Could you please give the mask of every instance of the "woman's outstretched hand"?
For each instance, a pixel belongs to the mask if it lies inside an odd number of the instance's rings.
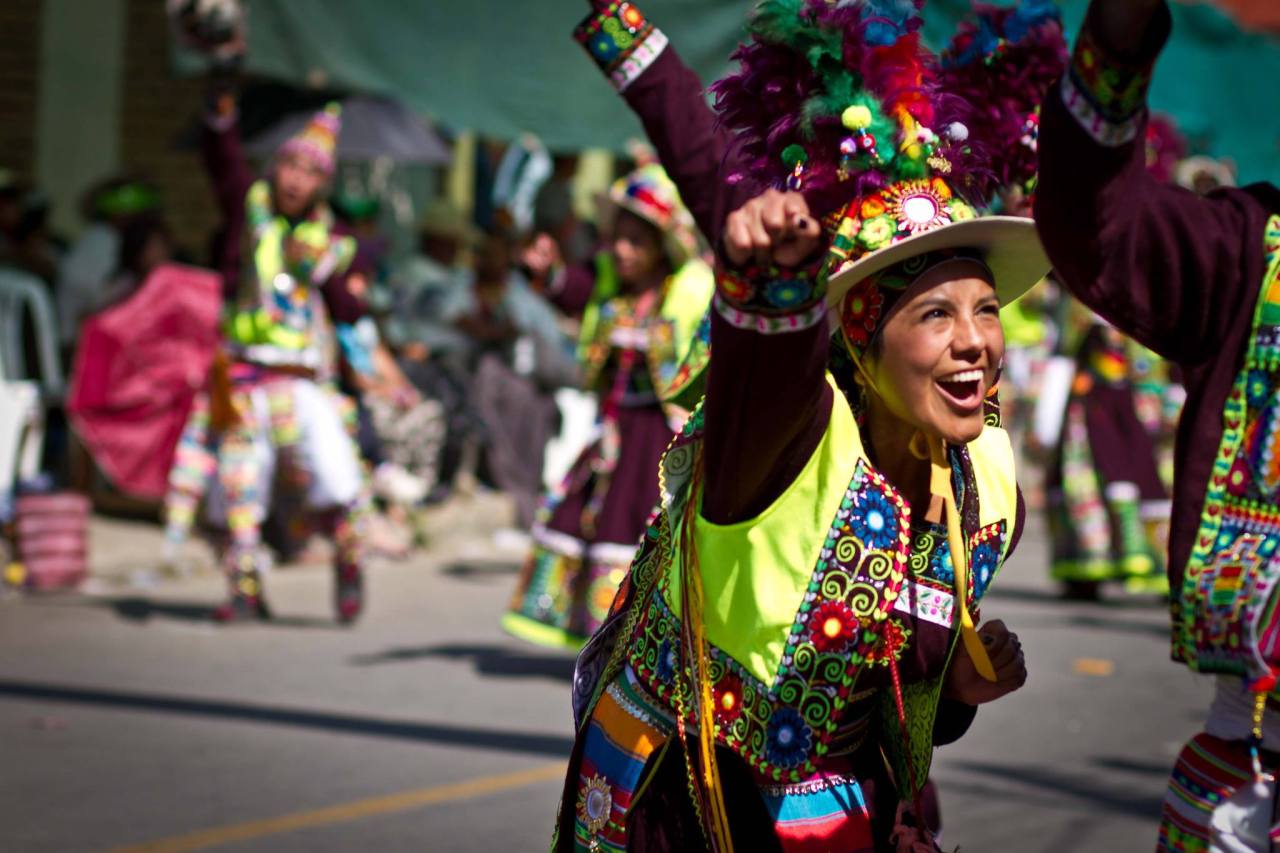
[[[943,692],[946,697],[971,705],[978,705],[993,701],[1022,687],[1027,679],[1026,663],[1018,637],[1001,620],[994,620],[983,625],[978,632],[987,651],[996,675],[996,682],[988,681],[978,673],[963,644],[959,643],[947,673]]]
[[[740,267],[752,260],[762,266],[795,267],[807,260],[820,245],[821,230],[817,221],[810,213],[806,199],[798,192],[782,192],[771,189],[749,201],[728,217],[723,238],[725,257],[732,265]]]

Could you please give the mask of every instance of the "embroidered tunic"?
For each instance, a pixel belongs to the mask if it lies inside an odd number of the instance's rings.
[[[671,738],[681,707],[678,558],[671,556],[695,452],[700,447],[707,470],[701,516],[695,529],[704,594],[720,761],[744,792],[728,805],[734,834],[745,838],[762,801],[770,821],[766,845],[786,849],[874,849],[887,833],[895,795],[877,755],[882,748],[916,764],[917,779],[927,776],[940,683],[953,647],[954,579],[942,532],[911,520],[910,508],[868,461],[848,401],[826,378],[826,317],[795,332],[773,335],[734,326],[717,314],[711,324],[716,353],[705,407],[669,451],[664,462],[664,513],[655,523],[631,573],[620,616],[599,634],[581,661],[584,684],[603,684],[595,706],[578,697],[587,714],[564,799],[559,843],[640,849],[629,827],[647,838],[679,830],[696,833],[696,823],[668,821],[683,808],[683,775],[675,788],[664,787],[662,761],[683,765],[678,746],[656,764],[649,763]],[[958,476],[973,575],[970,603],[980,599],[1012,544],[1020,507],[1012,477],[1012,454],[1003,431],[990,427],[974,445],[951,452]],[[887,624],[906,642],[899,662],[907,689],[913,740],[909,759],[893,724],[885,726],[887,668],[870,663]],[[740,466],[767,447],[782,464],[804,452],[799,471],[766,474],[754,492],[728,494],[710,467],[723,452],[716,441],[737,452]],[[795,404],[786,425],[817,423],[817,443],[805,446],[806,429],[779,436],[757,425],[778,402]],[[626,650],[597,683],[591,668],[604,664],[591,649],[609,645]],[[941,728],[964,728],[973,710],[945,708]],[[770,360],[770,352],[810,349],[814,359]],[[755,505],[761,509],[742,515],[712,515],[713,508]],[[642,786],[647,790],[630,816],[631,799]],[[751,374],[754,358],[773,367]],[[609,813],[591,811],[607,800]]]
[[[808,292],[795,302],[780,334],[764,334],[752,313],[719,296],[709,321],[717,350],[700,427],[680,439],[665,465],[670,490],[680,480],[681,448],[701,447],[707,477],[698,529],[707,589],[708,624],[726,647],[713,652],[717,680],[716,715],[722,734],[717,750],[732,832],[744,849],[868,849],[884,844],[898,796],[883,767],[885,670],[862,672],[852,687],[843,678],[857,668],[846,645],[852,609],[830,601],[818,616],[798,609],[825,551],[838,552],[854,527],[875,541],[887,535],[907,569],[901,573],[908,590],[889,607],[911,633],[903,669],[913,707],[925,706],[929,714],[913,715],[913,743],[919,753],[960,737],[975,709],[937,698],[935,688],[954,642],[947,610],[954,581],[942,531],[907,519],[901,503],[861,455],[849,406],[825,379],[830,342],[820,293]],[[611,620],[584,651],[575,685],[575,709],[584,725],[578,738],[562,802],[557,849],[700,849],[705,843],[688,797],[681,746],[672,742],[678,637],[670,632],[678,601],[669,579],[643,591],[647,561],[658,550],[666,512],[653,525],[614,612],[643,614],[619,642],[621,616]],[[730,183],[735,154],[700,94],[700,85],[659,34],[626,2],[602,11],[578,33],[638,114],[704,234],[716,245],[727,214],[756,193],[749,179]],[[1006,489],[981,488],[971,481],[960,489],[972,554],[976,601],[1019,536],[1022,512],[1009,463],[984,466],[1008,472]],[[770,688],[792,664],[783,664],[792,630],[827,660],[844,660],[836,677],[846,690],[838,711],[814,714],[818,705],[770,701]],[[724,573],[743,541],[738,534],[790,546],[760,560],[761,583],[735,583]],[[787,537],[764,518],[799,511],[809,533]],[[626,34],[626,46],[593,46],[602,33]],[[601,678],[611,648],[630,650]],[[1002,433],[993,429],[986,440],[1008,447]],[[856,513],[841,509],[846,499],[859,505]],[[766,566],[787,569],[771,580]]]
[[[1272,184],[1219,190],[1204,198],[1157,183],[1145,169],[1146,92],[1153,64],[1171,29],[1170,9],[1161,3],[1143,38],[1125,51],[1098,38],[1096,1],[1086,18],[1069,71],[1044,104],[1039,142],[1041,176],[1035,207],[1042,240],[1059,273],[1075,295],[1124,332],[1181,367],[1187,396],[1175,450],[1175,474],[1169,557],[1174,657],[1201,672],[1219,673],[1217,709],[1239,707],[1240,676],[1257,679],[1280,663],[1272,592],[1279,575],[1280,517],[1275,460],[1280,438],[1274,413],[1280,390],[1280,193]],[[1250,760],[1242,744],[1251,724],[1244,714],[1215,714],[1211,730],[1189,741],[1175,766],[1164,808],[1157,849],[1190,853],[1209,849],[1209,824],[1216,807],[1251,780]],[[1276,694],[1273,690],[1263,717],[1264,748],[1280,748],[1266,737],[1275,730]],[[1262,752],[1263,766],[1274,773],[1280,763],[1275,752]]]

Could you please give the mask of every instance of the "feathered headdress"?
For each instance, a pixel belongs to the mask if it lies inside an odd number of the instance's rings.
[[[1014,7],[1001,7],[975,2],[971,16],[962,21],[941,59],[938,86],[967,111],[965,122],[976,145],[993,154],[991,183],[981,193],[988,199],[1001,188],[1018,187],[1028,192],[1033,188],[1037,165],[1039,107],[1050,86],[1063,74],[1069,57],[1058,9],[1050,0],[1025,0]]]
[[[827,301],[836,306],[856,283],[905,259],[939,250],[974,249],[984,256],[996,275],[997,293],[1004,302],[1017,297],[1042,276],[1043,252],[1028,220],[1005,218],[974,222],[998,185],[997,165],[1022,135],[1033,87],[1046,76],[1040,64],[1003,104],[990,106],[991,93],[1000,83],[949,88],[955,82],[920,41],[922,0],[762,0],[747,25],[749,40],[734,53],[741,69],[712,86],[722,124],[734,132],[747,171],[757,180],[804,193],[813,209],[826,216],[832,247]],[[1026,7],[997,17],[1006,45],[1054,44],[1043,0],[1030,0]],[[1000,70],[1010,81],[1018,76],[1015,70]]]
[[[830,211],[856,197],[904,180],[925,179],[936,171],[948,175],[951,185],[964,196],[989,167],[968,145],[968,129],[960,123],[958,106],[939,94],[936,60],[920,43],[922,0],[763,0],[748,25],[749,40],[734,53],[741,70],[712,85],[722,124],[735,132],[753,176],[766,176],[770,183],[802,191],[818,210]]]

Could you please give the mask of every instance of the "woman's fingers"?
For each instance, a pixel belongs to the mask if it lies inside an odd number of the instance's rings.
[[[998,684],[1005,685],[1011,690],[1017,689],[1025,683],[1028,673],[1024,656],[1020,648],[1017,648],[1011,660],[995,667]]]
[[[727,260],[739,266],[751,258],[763,267],[774,264],[791,265],[802,260],[811,253],[820,236],[819,224],[809,215],[807,202],[798,194],[769,190],[746,204],[730,216],[726,224],[724,241]]]
[[[761,216],[762,225],[771,238],[780,243],[785,236],[792,217],[789,208],[789,198],[775,191],[771,191],[762,196],[763,206]]]
[[[782,204],[785,214],[785,221],[794,223],[803,218],[813,224],[816,234],[816,222],[812,219],[807,201],[804,196],[798,193],[787,193],[782,196]]]
[[[756,263],[761,266],[770,266],[772,259],[772,252],[775,242],[765,225],[765,220],[768,213],[765,205],[761,204],[756,207],[754,216],[750,217],[748,221],[752,248]]]
[[[750,215],[747,208],[743,208],[731,215],[726,223],[724,237],[725,252],[728,260],[735,266],[741,266],[752,256],[753,252],[750,230],[747,224]]]

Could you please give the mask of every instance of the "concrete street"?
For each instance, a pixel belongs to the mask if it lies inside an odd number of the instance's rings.
[[[367,615],[354,629],[332,623],[329,573],[322,565],[277,570],[267,580],[276,620],[266,625],[215,627],[206,616],[223,592],[221,580],[195,548],[201,568],[185,578],[157,579],[149,574],[159,554],[159,530],[151,525],[113,520],[94,523],[95,576],[83,595],[8,596],[0,601],[0,850],[13,851],[151,850],[304,851],[538,851],[546,848],[571,734],[567,689],[572,660],[507,638],[496,629],[519,563],[520,551],[494,545],[490,531],[508,516],[500,498],[458,498],[431,521],[433,547],[407,561],[373,566]],[[1155,603],[1128,600],[1097,606],[1061,603],[1046,581],[1044,534],[1034,518],[1020,551],[997,583],[982,615],[1004,619],[1022,636],[1032,674],[1024,690],[982,710],[966,739],[941,751],[935,769],[945,817],[944,847],[975,853],[993,851],[1127,853],[1152,849],[1166,774],[1183,740],[1198,729],[1209,687],[1167,660],[1166,611]]]

